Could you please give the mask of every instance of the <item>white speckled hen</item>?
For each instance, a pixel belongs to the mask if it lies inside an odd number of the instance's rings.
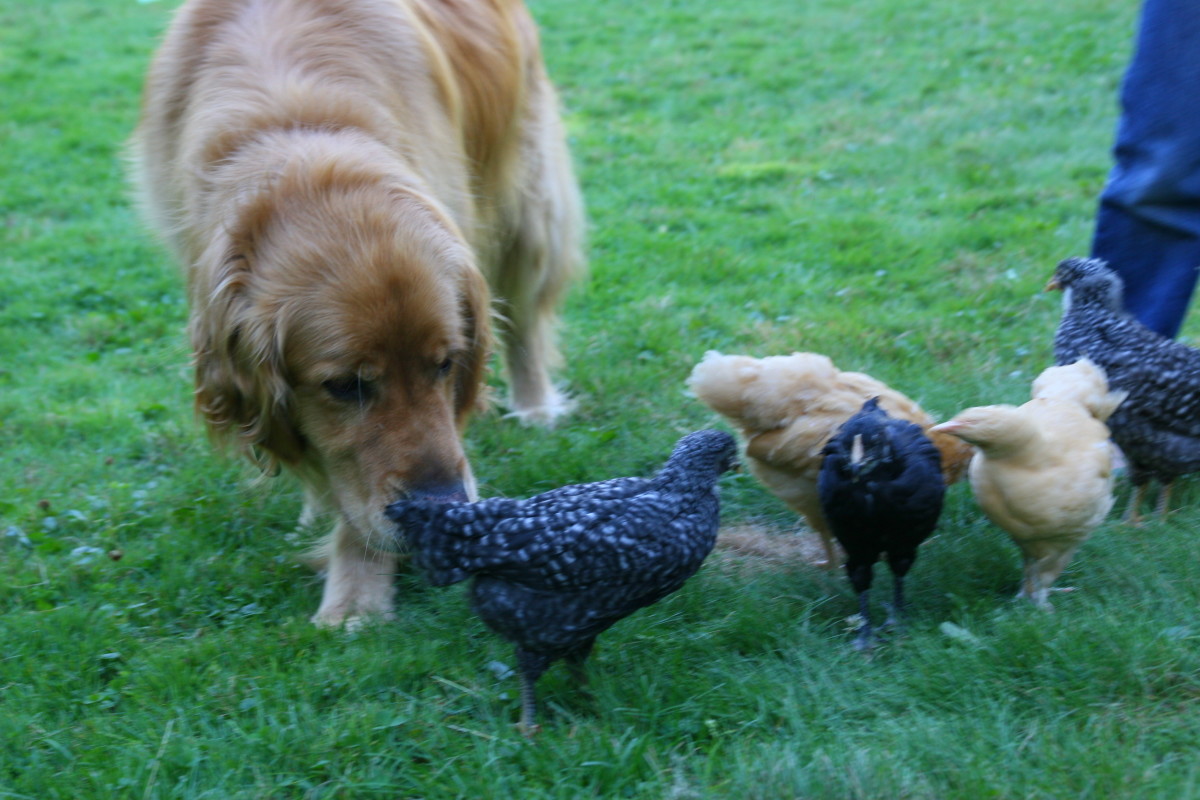
[[[898,623],[904,610],[903,580],[916,560],[918,546],[933,532],[941,512],[945,490],[939,451],[918,424],[890,417],[879,405],[878,396],[864,403],[861,410],[844,423],[824,448],[818,488],[822,509],[835,537],[847,554],[845,568],[849,581],[859,597],[861,623],[855,643],[856,649],[865,650],[871,646],[872,627],[869,610],[869,590],[872,584],[874,564],[884,552],[894,579],[894,599],[888,624]]]
[[[387,515],[399,525],[398,544],[408,548],[433,585],[448,585],[474,577],[470,592],[473,608],[488,626],[515,645],[522,692],[522,729],[528,736],[536,730],[535,682],[554,660],[565,659],[578,680],[597,635],[619,620],[679,589],[697,571],[714,546],[719,520],[719,503],[715,487],[717,479],[736,464],[736,442],[728,432],[706,429],[683,437],[660,472],[652,479],[622,478],[596,483],[565,486],[525,500],[493,498],[473,503],[401,501],[388,506]]]
[[[1127,521],[1139,522],[1139,508],[1152,478],[1163,485],[1156,507],[1159,514],[1167,512],[1171,487],[1176,476],[1200,470],[1200,351],[1166,338],[1149,329],[1124,311],[1122,279],[1100,259],[1071,258],[1060,262],[1047,288],[1064,291],[1063,315],[1054,340],[1057,364],[1068,364],[1086,356],[1105,371],[1111,389],[1127,391],[1127,397],[1107,422],[1113,439],[1125,455],[1135,491],[1126,514]]]

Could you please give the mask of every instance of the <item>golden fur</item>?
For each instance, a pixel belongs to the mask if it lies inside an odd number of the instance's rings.
[[[581,208],[553,92],[542,65],[535,25],[518,0],[194,0],[182,6],[151,66],[144,90],[142,117],[131,147],[143,207],[186,269],[198,412],[214,434],[266,462],[291,468],[305,486],[304,524],[326,510],[337,512],[333,533],[324,550],[327,585],[314,621],[327,625],[391,610],[395,558],[373,546],[392,535],[383,508],[401,495],[474,497],[474,481],[460,439],[469,415],[481,402],[483,373],[490,354],[493,294],[515,416],[548,425],[569,406],[550,381],[556,306],[581,261]]]

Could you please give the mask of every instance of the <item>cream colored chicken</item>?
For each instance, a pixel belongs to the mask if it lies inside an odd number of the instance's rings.
[[[1104,372],[1086,358],[1070,365],[1047,368],[1032,384],[1032,399],[1021,406],[998,405],[969,408],[932,430],[954,435],[979,448],[969,467],[970,482],[979,505],[992,522],[1006,531],[1023,554],[1023,581],[1018,596],[1048,609],[1048,592],[1077,549],[1102,522],[1113,504],[1112,448],[1105,422],[1124,398],[1125,392],[1109,392]]]
[[[709,351],[692,372],[687,385],[702,402],[737,426],[745,441],[745,462],[748,469],[766,488],[800,514],[821,539],[828,567],[836,567],[841,561],[818,498],[817,483],[824,446],[841,425],[861,408],[865,400],[878,396],[882,407],[892,417],[911,421],[928,431],[935,421],[908,397],[863,373],[841,371],[824,355],[805,353],[757,358]],[[973,450],[954,436],[934,433],[929,436],[941,454],[943,475],[948,485],[964,475]]]

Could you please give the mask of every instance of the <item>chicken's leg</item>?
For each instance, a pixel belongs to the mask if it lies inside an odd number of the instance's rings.
[[[1053,611],[1053,607],[1048,598],[1049,592],[1058,590],[1052,588],[1053,583],[1061,574],[1077,548],[1071,547],[1064,550],[1037,558],[1026,558],[1024,566],[1023,588],[1017,597],[1030,600],[1038,607],[1047,611]],[[1060,591],[1070,591],[1070,587],[1063,587]]]
[[[846,572],[852,587],[858,593],[859,607],[859,614],[861,621],[853,647],[859,651],[865,651],[870,648],[872,628],[870,617],[869,591],[873,580],[873,563],[851,556],[846,565]]]
[[[818,565],[827,569],[836,569],[841,563],[841,557],[828,523],[823,519],[818,519],[810,517],[808,521],[813,530],[818,534],[825,554],[825,561]]]
[[[904,579],[902,575],[894,575],[893,601],[889,611],[889,615],[882,626],[886,628],[894,628],[897,633],[901,630],[904,613],[905,605],[903,582]]]
[[[579,688],[588,684],[588,675],[584,664],[592,651],[595,640],[595,636],[575,648],[565,655],[564,659],[573,680]]]
[[[519,647],[515,650],[521,682],[521,699],[522,715],[518,727],[522,734],[531,739],[540,729],[536,722],[537,706],[535,688],[536,681],[547,669],[551,661],[549,656]]]
[[[897,548],[897,552],[888,551],[887,557],[890,570],[893,576],[893,601],[883,627],[894,627],[898,633],[902,625],[905,609],[904,579],[916,560],[915,552],[909,552],[905,549]]]
[[[1159,518],[1165,517],[1169,511],[1169,499],[1174,483],[1173,480],[1164,484],[1160,491],[1156,507],[1156,513]]]
[[[1133,494],[1130,499],[1123,518],[1124,523],[1135,526],[1140,526],[1142,522],[1140,511],[1140,507],[1147,490],[1148,483],[1143,482],[1137,485]]]
[[[1021,588],[1017,595],[1017,599],[1024,599],[1030,601],[1036,606],[1045,610],[1053,610],[1046,598],[1047,592],[1039,579],[1039,563],[1043,560],[1030,556],[1025,556],[1023,564],[1023,572]]]
[[[862,620],[853,645],[856,651],[864,652],[870,649],[872,629],[870,617],[869,590],[864,590],[859,593],[859,615]]]

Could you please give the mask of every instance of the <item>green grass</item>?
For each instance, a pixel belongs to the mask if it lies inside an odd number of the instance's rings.
[[[0,584],[0,797],[393,798],[1180,798],[1200,796],[1200,600],[1195,482],[1177,490],[1178,513],[1134,531],[1111,520],[1081,549],[1061,583],[1077,586],[1048,616],[1016,603],[1017,551],[978,511],[965,485],[952,489],[941,526],[912,573],[910,635],[864,659],[850,651],[847,621],[855,606],[846,582],[795,559],[756,559],[719,551],[682,591],[605,633],[591,665],[593,699],[578,694],[558,667],[541,680],[545,729],[533,745],[516,734],[517,684],[488,667],[512,652],[470,615],[460,587],[437,591],[401,574],[398,619],[348,635],[310,627],[320,583],[296,561],[299,490],[288,478],[256,484],[249,467],[216,457],[192,416],[181,282],[160,248],[143,232],[127,200],[119,151],[136,118],[140,78],[172,4],[112,0],[0,1]],[[682,390],[686,375],[707,349],[762,355],[812,349],[890,382],[943,418],[970,404],[1022,401],[1032,378],[1049,363],[1058,302],[1040,291],[1058,258],[1085,252],[1104,174],[1135,8],[1118,0],[988,3],[898,0],[596,3],[534,0],[550,71],[560,86],[591,220],[591,278],[569,297],[563,336],[578,413],[553,433],[530,432],[492,411],[472,423],[468,445],[484,492],[524,496],[562,483],[653,471],[680,433],[718,421]],[[796,518],[745,475],[722,481],[725,523],[757,527],[788,543]]]

